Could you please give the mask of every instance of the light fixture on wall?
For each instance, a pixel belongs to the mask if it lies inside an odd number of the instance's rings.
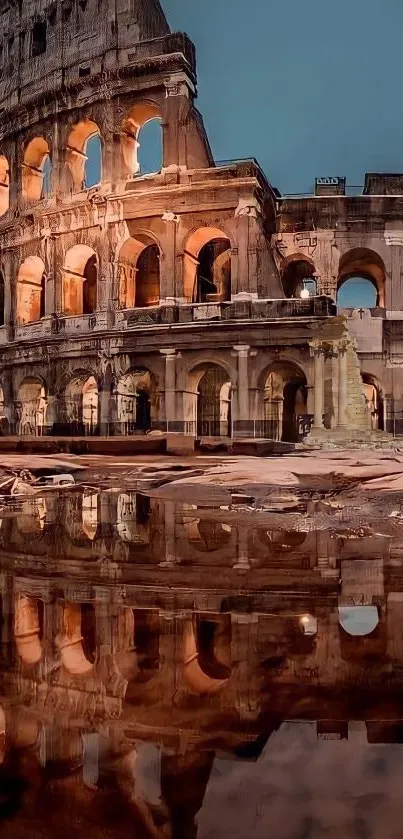
[[[304,286],[301,291],[300,294],[301,299],[308,299],[310,298],[310,294],[309,289]]]

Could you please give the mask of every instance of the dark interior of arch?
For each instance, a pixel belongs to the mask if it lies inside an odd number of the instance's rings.
[[[309,261],[299,260],[293,260],[285,268],[282,274],[282,282],[285,295],[288,298],[298,297],[305,284],[306,288],[308,281],[311,286],[311,295],[314,288],[316,294],[316,281],[314,277],[314,268]]]
[[[201,250],[199,254],[199,264],[197,274],[197,279],[196,302],[207,302],[211,297],[226,301],[231,299],[231,248],[230,241],[225,238],[217,238],[207,243]]]
[[[83,314],[91,314],[95,312],[97,307],[97,276],[98,272],[97,267],[97,259],[95,254],[90,257],[85,267],[84,273],[83,292]]]
[[[46,21],[35,21],[32,32],[32,58],[43,54],[46,52],[47,44],[47,26]]]
[[[159,249],[157,245],[153,244],[146,247],[139,256],[137,263],[135,306],[140,308],[158,305],[160,296],[160,268]]]

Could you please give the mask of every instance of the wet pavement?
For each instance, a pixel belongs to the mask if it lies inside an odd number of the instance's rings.
[[[274,459],[252,469],[249,459],[125,460],[111,464],[87,458],[47,460],[46,469],[74,472],[76,486],[0,499],[0,559],[1,627],[0,664],[0,836],[15,839],[50,837],[170,837],[174,839],[264,839],[272,834],[283,839],[361,838],[394,839],[401,836],[401,785],[403,778],[403,520],[401,493],[393,485],[402,468],[399,454],[374,463],[369,457],[347,463],[347,469],[318,469],[307,459],[299,468],[296,459],[283,459],[281,481]],[[390,480],[387,490],[377,491],[371,482]],[[45,469],[40,459],[29,467]]]

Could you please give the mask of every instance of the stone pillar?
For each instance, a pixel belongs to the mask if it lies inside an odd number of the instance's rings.
[[[176,349],[172,348],[160,351],[165,358],[165,410],[167,426],[167,431],[171,430],[175,430],[172,425],[176,419],[176,361],[179,356],[177,354]]]
[[[164,524],[165,546],[165,558],[159,563],[160,567],[171,567],[176,564],[176,528],[175,505],[173,502],[166,502],[164,505]]]
[[[233,348],[237,356],[238,375],[237,392],[237,412],[236,421],[238,424],[238,430],[242,433],[248,433],[249,413],[249,389],[248,362],[250,345],[237,345]]]
[[[338,347],[339,353],[339,371],[338,394],[338,428],[343,429],[347,427],[347,342],[340,342]]]
[[[322,343],[319,341],[314,341],[311,345],[311,352],[314,358],[314,429],[321,429],[325,426],[323,424],[324,402],[324,356]]]
[[[168,305],[173,303],[176,296],[176,260],[177,238],[178,225],[180,224],[179,217],[173,212],[165,212],[162,217],[166,227],[165,245],[160,258],[160,305]]]

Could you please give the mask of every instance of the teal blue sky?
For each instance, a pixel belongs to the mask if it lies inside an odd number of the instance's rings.
[[[362,185],[366,171],[403,172],[403,2],[397,0],[310,0],[161,0],[172,29],[187,31],[197,47],[199,82],[198,108],[202,111],[216,160],[256,156],[271,182],[284,193],[311,192],[315,176],[344,175],[350,184]]]

